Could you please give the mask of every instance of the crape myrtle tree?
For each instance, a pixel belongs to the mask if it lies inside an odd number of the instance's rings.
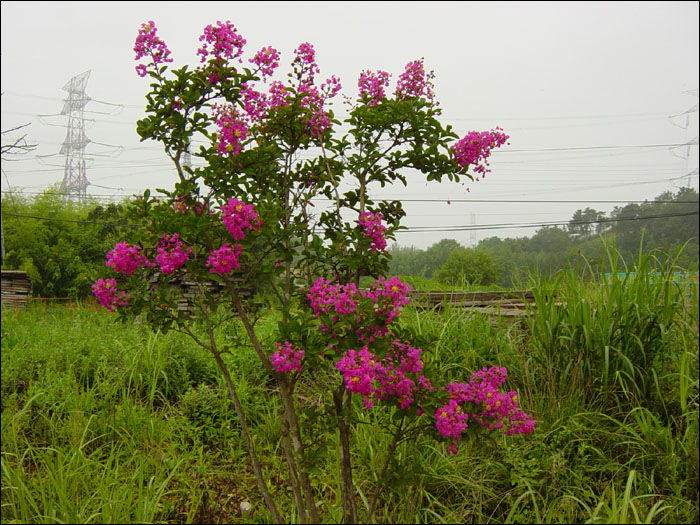
[[[92,289],[104,306],[128,320],[139,314],[157,328],[183,331],[213,356],[224,377],[264,504],[276,523],[288,514],[268,487],[234,382],[221,355],[237,348],[220,346],[215,335],[222,324],[235,315],[275,387],[270,394],[281,397],[281,443],[298,520],[320,523],[318,494],[311,475],[314,454],[325,436],[338,432],[339,483],[345,523],[358,522],[350,444],[358,412],[382,404],[393,409],[391,446],[365,520],[370,521],[394,451],[399,443],[421,431],[449,443],[448,452],[455,453],[462,433],[499,430],[509,434],[532,432],[535,421],[520,409],[516,392],[505,390],[506,370],[496,367],[475,372],[467,382],[441,385],[439,370],[431,370],[396,321],[411,289],[397,278],[387,278],[386,240],[398,229],[404,213],[399,202],[374,202],[369,187],[406,181],[404,171],[411,168],[434,182],[486,175],[490,151],[509,139],[500,129],[459,137],[440,123],[431,80],[421,60],[409,62],[391,92],[391,75],[383,71],[362,71],[343,135],[330,105],[342,88],[335,75],[322,80],[312,44],[303,43],[295,50],[286,82],[272,80],[281,57],[273,47],[264,47],[249,58],[242,56],[246,41],[229,21],[207,26],[200,38],[200,65],[168,71],[171,54],[152,21],[141,25],[135,45],[138,75],[151,78],[145,117],[136,126],[141,139],[160,141],[180,176],[172,191],[158,190],[166,197],[154,198],[148,190],[136,203],[149,234],[119,243],[106,256],[116,276],[98,280]],[[279,318],[274,335],[259,328],[254,307],[246,298],[243,290],[263,283],[269,287]],[[191,300],[193,315],[175,308],[181,292],[171,285],[174,278],[195,282],[199,291]],[[316,382],[327,395],[320,407],[308,407],[298,396],[300,383]],[[206,143],[193,153],[201,167],[186,167],[181,159],[195,139]],[[376,278],[368,289],[357,287],[362,275]],[[320,212],[313,204],[323,198],[333,204]],[[212,280],[225,292],[215,293]],[[363,403],[351,403],[355,394]]]

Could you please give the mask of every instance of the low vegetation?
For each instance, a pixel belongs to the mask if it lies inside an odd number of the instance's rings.
[[[512,324],[459,309],[430,312],[407,308],[402,323],[426,344],[425,358],[456,378],[484,366],[506,366],[509,387],[521,393],[526,409],[539,420],[534,434],[463,442],[457,456],[447,456],[445,446],[429,439],[400,444],[374,514],[376,522],[465,523],[698,523],[698,282],[673,279],[674,261],[645,255],[629,266],[637,272],[605,283],[580,279],[580,271],[569,270],[552,279],[533,279],[528,283],[538,300],[532,316],[522,324]],[[87,302],[73,308],[52,306],[2,310],[2,523],[203,522],[267,522],[271,520],[258,496],[234,413],[213,360],[181,333],[156,333],[138,322],[125,326]],[[226,357],[251,420],[249,429],[268,461],[263,465],[275,499],[294,516],[292,496],[286,492],[275,396],[260,395],[273,387],[251,349],[243,345]],[[359,514],[367,513],[389,444],[376,429],[392,416],[388,408],[363,413],[352,445]],[[313,478],[324,522],[338,522],[342,515],[334,457],[319,457]],[[241,329],[234,320],[220,338],[236,341]],[[252,514],[242,517],[239,508],[243,500],[253,504]],[[313,383],[309,382],[302,398],[313,404]],[[268,311],[261,323],[274,323],[276,314]],[[588,265],[591,275],[602,262]],[[607,265],[619,264],[609,255]]]

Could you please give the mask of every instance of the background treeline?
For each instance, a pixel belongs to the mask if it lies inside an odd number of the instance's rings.
[[[608,243],[614,242],[617,250],[625,261],[633,261],[641,249],[645,252],[657,249],[672,252],[687,242],[678,262],[681,267],[692,268],[698,264],[698,192],[691,188],[681,188],[675,195],[671,192],[662,193],[653,201],[616,208],[609,215],[591,208],[577,210],[566,227],[549,226],[541,228],[532,237],[483,239],[475,248],[466,248],[453,239],[443,239],[424,250],[413,247],[392,246],[390,274],[408,277],[415,288],[488,286],[519,287],[532,271],[548,277],[583,255],[588,260],[602,260],[605,248],[602,238]],[[135,220],[130,214],[128,201],[105,204],[92,200],[79,204],[64,201],[58,190],[54,189],[35,196],[16,193],[5,194],[2,199],[2,225],[5,256],[1,268],[25,270],[33,281],[33,295],[39,297],[64,297],[79,298],[87,296],[95,279],[106,275],[105,255],[118,242],[133,238]]]
[[[662,193],[652,201],[615,208],[609,215],[591,208],[577,210],[566,227],[550,226],[542,227],[532,237],[508,238],[491,237],[483,240],[474,248],[466,248],[453,239],[443,239],[424,250],[413,247],[393,246],[390,250],[392,256],[391,273],[395,275],[422,277],[450,286],[496,285],[504,287],[518,287],[532,271],[548,277],[568,265],[580,261],[582,256],[589,260],[602,260],[605,252],[605,244],[614,242],[618,253],[627,262],[634,261],[639,253],[660,250],[673,253],[681,246],[688,243],[677,264],[685,268],[693,268],[698,262],[698,192],[691,188],[681,188],[675,195],[671,192]]]
[[[126,201],[121,203],[100,204],[90,200],[81,204],[65,202],[57,190],[50,190],[39,195],[30,196],[14,193],[2,195],[2,225],[4,250],[3,269],[22,270],[27,272],[33,283],[32,294],[36,297],[62,297],[81,298],[89,295],[91,286],[97,278],[105,275],[105,254],[114,247],[115,243],[129,238],[134,232]]]

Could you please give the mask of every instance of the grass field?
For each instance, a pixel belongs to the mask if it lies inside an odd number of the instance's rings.
[[[401,321],[414,333],[431,343],[423,355],[443,368],[447,377],[464,378],[474,369],[492,365],[508,367],[508,388],[518,390],[525,409],[539,421],[534,435],[464,441],[457,456],[447,456],[444,446],[426,438],[400,445],[396,455],[401,472],[382,493],[374,519],[379,522],[435,523],[698,523],[698,286],[643,277],[653,269],[653,258],[643,259],[635,280],[614,279],[609,285],[587,284],[570,271],[552,282],[532,282],[538,305],[532,317],[521,324],[497,323],[479,314],[447,309],[437,314],[407,308]],[[22,310],[2,308],[2,523],[210,522],[269,522],[269,517],[262,505],[221,377],[209,355],[181,333],[159,334],[137,322],[121,325],[111,313],[86,306],[37,306]],[[273,494],[284,511],[294,519],[292,498],[285,483],[286,470],[279,447],[278,401],[265,393],[272,387],[252,350],[243,346],[226,357],[238,386]],[[366,513],[389,444],[375,430],[389,414],[380,409],[362,413],[353,444],[359,515]],[[328,457],[313,476],[325,522],[339,522],[342,515],[335,456]],[[221,338],[235,341],[239,329],[234,321]],[[253,513],[241,517],[239,503],[250,501]],[[554,291],[564,306],[555,306],[544,299]],[[273,314],[261,323],[275,323]]]

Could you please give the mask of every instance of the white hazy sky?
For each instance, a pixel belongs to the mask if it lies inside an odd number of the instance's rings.
[[[87,146],[89,194],[102,197],[140,193],[146,188],[172,187],[177,177],[157,143],[139,143],[134,124],[142,115],[149,81],[136,76],[133,48],[139,24],[152,19],[172,52],[175,67],[197,63],[198,37],[206,25],[230,19],[248,42],[246,58],[268,44],[280,50],[282,70],[301,42],[313,43],[323,78],[335,74],[342,80],[345,94],[355,98],[359,73],[365,69],[389,71],[395,81],[407,62],[424,56],[426,68],[436,71],[435,90],[443,111],[443,122],[452,124],[458,134],[501,126],[511,137],[511,145],[493,153],[489,177],[466,188],[454,183],[425,183],[412,176],[408,188],[375,189],[374,195],[405,200],[406,226],[459,226],[568,221],[576,209],[590,207],[607,212],[627,201],[650,199],[688,183],[697,188],[699,51],[698,2],[110,2],[2,2],[2,130],[27,123],[28,141],[39,144],[35,153],[2,161],[2,191],[21,188],[34,193],[63,180],[64,158],[58,154],[68,119],[60,114],[66,94],[61,88],[74,76],[91,69],[86,91],[93,100],[86,108],[86,135],[94,142]],[[534,234],[536,227],[398,234],[398,244],[424,248],[443,238],[452,238],[467,246],[489,236],[514,237]],[[495,200],[580,202],[499,202]],[[412,199],[434,199],[438,202],[417,202]],[[694,141],[696,145],[671,147]]]

